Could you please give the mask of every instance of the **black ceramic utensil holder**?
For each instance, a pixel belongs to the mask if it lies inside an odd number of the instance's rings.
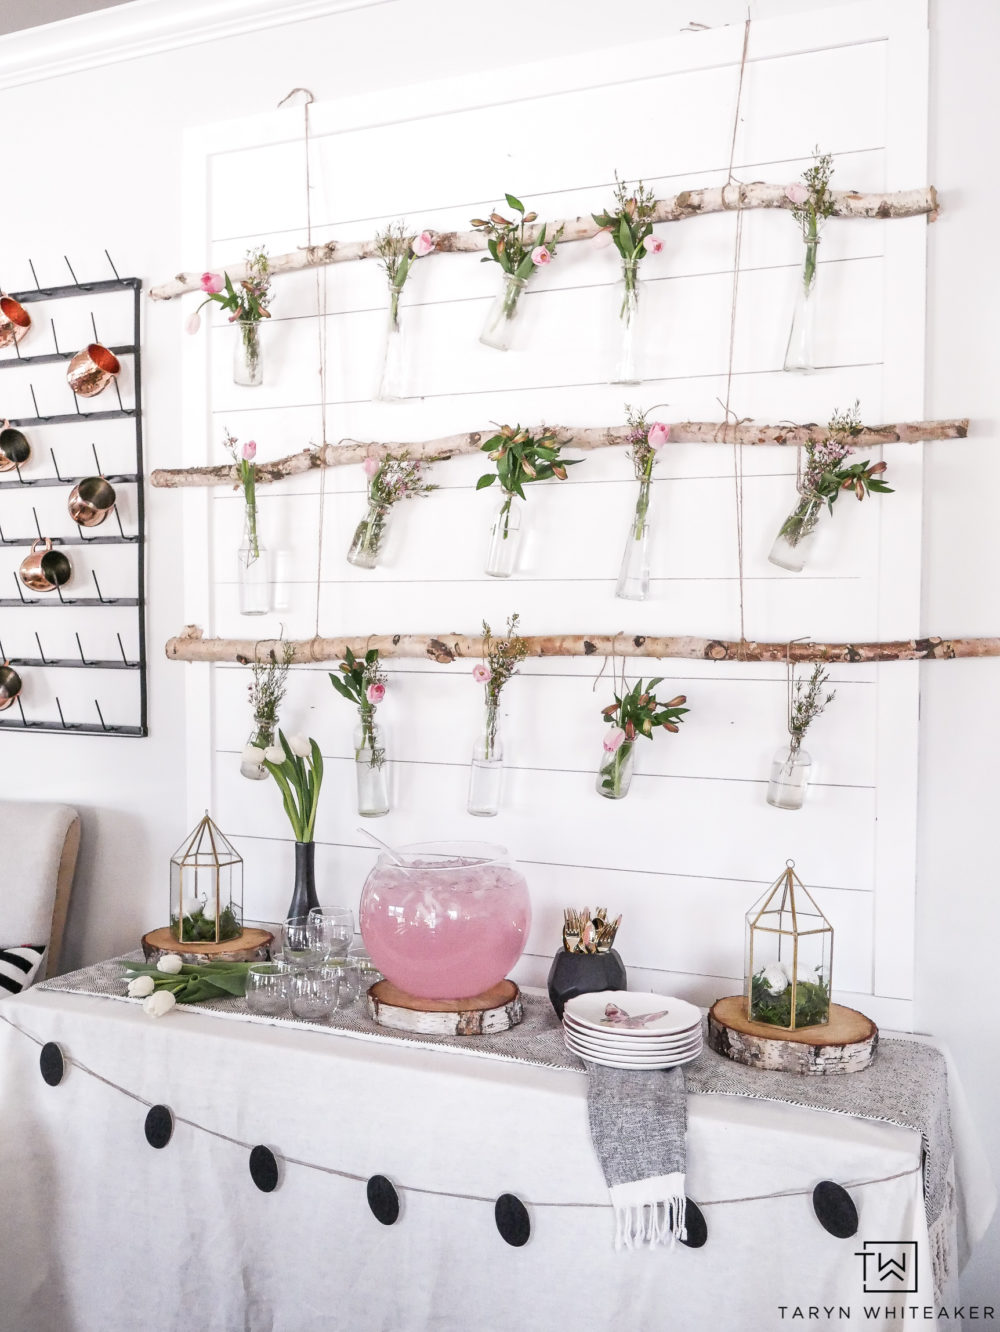
[[[585,993],[627,989],[627,973],[619,954],[613,949],[603,953],[577,953],[560,949],[555,955],[548,976],[547,984],[549,997],[558,1018],[562,1019],[564,1006],[567,1000]]]

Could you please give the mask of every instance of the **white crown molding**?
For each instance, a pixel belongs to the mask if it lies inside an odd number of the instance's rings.
[[[0,89],[11,88],[175,49],[353,10],[398,2],[394,0],[132,0],[125,4],[30,29],[0,36]]]

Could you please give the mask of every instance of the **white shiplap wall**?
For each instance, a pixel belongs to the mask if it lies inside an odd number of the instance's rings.
[[[801,814],[771,810],[763,800],[770,755],[783,736],[785,672],[772,666],[642,663],[690,698],[683,732],[640,747],[639,772],[625,802],[605,802],[593,792],[608,680],[592,687],[600,662],[570,659],[527,663],[504,697],[509,773],[502,814],[490,822],[465,814],[468,757],[482,702],[468,668],[392,661],[384,717],[392,761],[393,812],[374,828],[391,841],[484,836],[508,845],[529,874],[536,918],[520,978],[542,980],[567,902],[604,901],[625,916],[620,949],[636,976],[703,1002],[731,990],[742,966],[742,913],[792,855],[837,928],[836,991],[885,1022],[907,1025],[911,999],[917,677],[913,665],[835,668],[838,700],[809,736],[818,779]],[[499,271],[474,256],[432,256],[418,264],[403,296],[415,387],[422,396],[399,406],[373,403],[386,307],[384,274],[370,261],[280,278],[267,338],[267,384],[249,391],[231,383],[231,329],[222,321],[186,346],[186,461],[219,461],[224,426],[271,458],[321,440],[318,319],[326,308],[328,439],[423,439],[499,421],[591,425],[622,421],[625,401],[668,419],[719,419],[728,352],[734,217],[714,216],[661,227],[666,250],[643,262],[644,384],[626,389],[606,383],[616,346],[616,252],[573,244],[531,282],[524,350],[501,355],[476,341]],[[483,463],[464,457],[435,467],[436,494],[396,509],[385,564],[372,574],[348,566],[343,555],[365,502],[360,466],[261,490],[261,525],[277,569],[275,614],[255,622],[238,616],[235,566],[241,499],[226,490],[184,494],[187,618],[220,635],[475,630],[485,616],[497,630],[518,609],[525,631],[688,633],[734,638],[739,633],[733,457],[728,447],[675,446],[657,466],[653,597],[642,605],[615,600],[614,583],[635,493],[630,464],[619,450],[591,452],[565,482],[531,487],[521,568],[508,583],[481,574],[495,495],[472,491]],[[743,28],[697,34],[359,101],[313,106],[312,239],[357,238],[402,215],[413,229],[461,227],[512,189],[546,217],[586,213],[610,201],[614,169],[663,193],[726,180]],[[858,398],[866,422],[921,416],[925,221],[831,222],[822,246],[821,373],[805,378],[780,372],[802,246],[789,214],[753,212],[745,216],[732,400],[738,416],[819,421]],[[867,190],[925,184],[926,6],[884,1],[754,25],[734,157],[738,179],[796,179],[817,143],[836,156],[836,184]],[[745,610],[748,637],[834,639],[902,636],[917,632],[921,498],[920,449],[886,448],[896,495],[859,506],[844,499],[812,567],[796,577],[767,564],[769,544],[793,497],[794,457],[778,448],[744,451]],[[188,263],[221,267],[259,240],[278,254],[306,241],[301,110],[207,129],[188,145]],[[239,778],[237,755],[250,726],[241,667],[188,669],[191,815],[208,804],[245,856],[247,915],[274,919],[291,891],[291,848],[277,792]],[[356,832],[349,712],[321,668],[296,670],[284,711],[285,728],[315,734],[329,760],[318,829],[321,898],[356,903],[372,856]]]

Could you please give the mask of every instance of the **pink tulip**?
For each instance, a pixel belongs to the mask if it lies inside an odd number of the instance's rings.
[[[366,696],[369,703],[374,706],[382,702],[386,692],[385,686],[380,683],[373,683],[368,686]]]
[[[245,461],[253,461],[255,457],[257,448],[256,442],[252,440],[247,442],[243,445],[242,454]]]
[[[412,243],[411,247],[413,254],[417,257],[424,257],[430,253],[435,248],[435,239],[433,233],[425,230],[415,237]]]
[[[613,241],[609,228],[602,228],[594,237],[592,242],[595,248],[605,248],[611,245]]]
[[[189,334],[195,334],[199,331],[201,324],[201,316],[196,310],[187,319],[185,325],[185,331]]]
[[[806,186],[801,183],[794,183],[785,188],[785,196],[795,205],[800,206],[808,200],[809,196],[809,192]]]
[[[492,679],[492,673],[490,668],[482,664],[477,664],[473,669],[472,673],[475,681],[480,684],[486,684]]]
[[[531,253],[531,259],[533,264],[537,266],[543,266],[551,263],[552,255],[548,248],[543,245],[533,249]]]
[[[206,294],[213,295],[219,293],[225,285],[223,276],[210,272],[204,272],[201,278],[201,288]]]
[[[371,480],[379,470],[380,464],[375,458],[370,457],[366,457],[362,464],[365,475]]]
[[[647,441],[652,449],[656,452],[665,445],[669,439],[670,431],[669,426],[661,423],[654,423],[649,429],[647,436]]]
[[[613,753],[617,751],[625,739],[625,731],[618,727],[613,727],[605,736],[603,742],[603,747],[606,752]]]
[[[646,252],[654,255],[661,253],[664,247],[664,243],[662,239],[650,233],[643,241],[643,247]]]

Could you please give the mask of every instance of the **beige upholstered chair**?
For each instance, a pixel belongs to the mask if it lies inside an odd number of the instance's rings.
[[[80,819],[76,810],[66,805],[26,802],[0,802],[0,947],[48,944],[44,962],[36,979],[55,974],[58,970],[69,901],[80,841]]]

